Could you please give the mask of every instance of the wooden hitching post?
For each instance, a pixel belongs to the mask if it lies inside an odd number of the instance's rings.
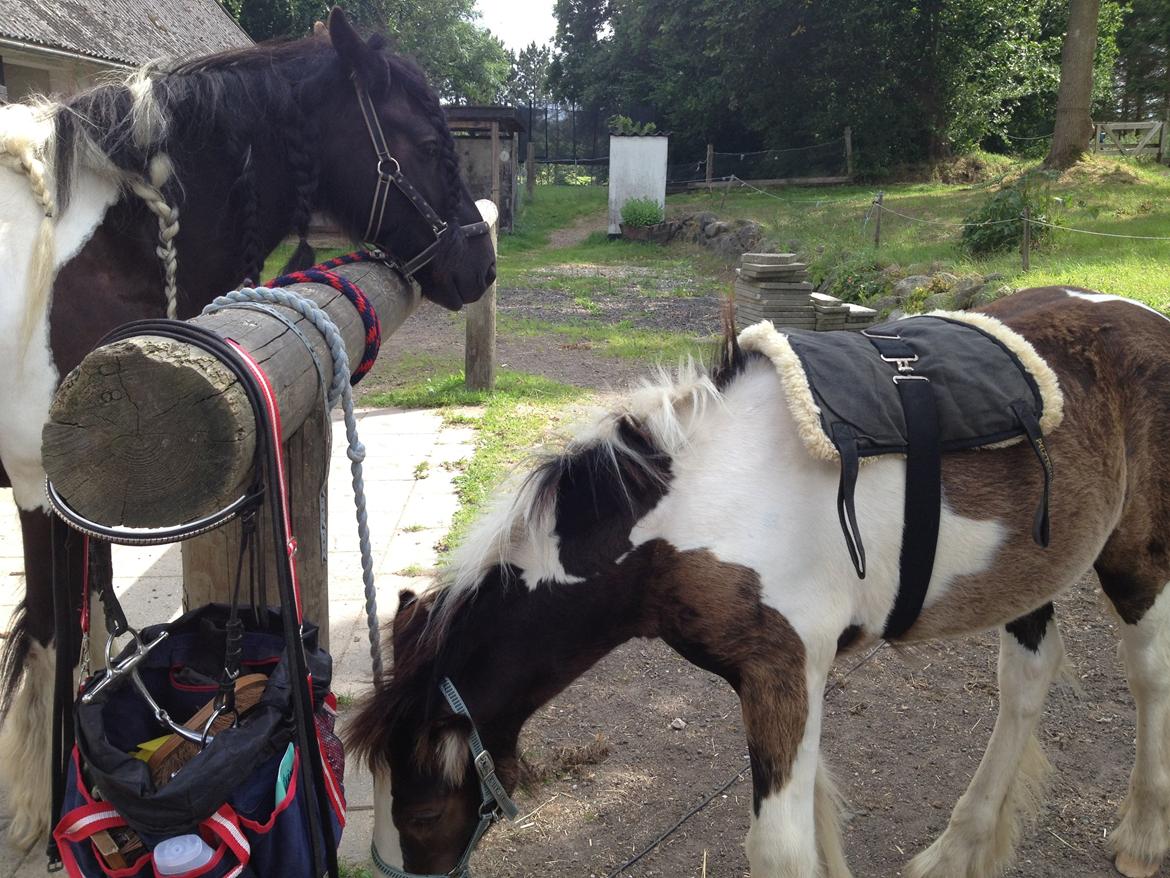
[[[247,399],[231,371],[214,356],[188,343],[143,335],[96,349],[61,383],[42,437],[45,470],[68,503],[86,518],[107,526],[168,527],[196,520],[226,506],[244,493],[252,478],[256,423]],[[298,544],[298,564],[306,618],[320,626],[323,643],[328,644],[328,581],[325,489],[329,466],[330,424],[324,410],[313,355],[283,321],[262,311],[229,309],[189,321],[231,338],[253,354],[269,378],[281,412],[291,503],[291,525]],[[240,533],[238,522],[183,543],[184,607],[229,600],[234,583]],[[379,314],[384,337],[393,333],[418,304],[418,292],[390,267],[360,263],[334,269],[360,286]],[[314,300],[336,323],[351,363],[359,362],[365,346],[365,330],[358,312],[337,290],[321,284],[297,284],[289,289]],[[278,307],[302,332],[320,363],[327,382],[333,372],[329,347],[313,325],[293,311]],[[279,605],[275,559],[283,547],[273,547],[268,526],[259,521],[270,604]]]
[[[882,209],[884,192],[879,191],[874,203],[876,211],[875,224],[875,233],[874,240],[875,248],[880,247]]]
[[[494,390],[496,351],[496,294],[497,286],[494,282],[480,299],[466,307],[465,360],[465,384],[470,390]],[[498,222],[492,222],[490,226],[493,248],[497,249]]]
[[[705,170],[706,183],[710,191],[713,182],[714,174],[715,151],[714,144],[709,143],[707,147]]]

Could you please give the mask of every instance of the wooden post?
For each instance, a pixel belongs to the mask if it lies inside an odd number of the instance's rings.
[[[510,160],[505,171],[509,182],[508,186],[510,206],[506,231],[511,232],[514,227],[515,217],[519,207],[520,199],[518,184],[518,170],[520,166],[519,145],[519,130],[513,132],[510,150]]]
[[[882,208],[884,192],[879,191],[874,202],[876,212],[875,221],[875,229],[874,242],[875,248],[880,247]]]
[[[706,181],[709,191],[712,185],[714,174],[715,151],[714,144],[709,143],[707,146],[705,170]]]
[[[852,131],[851,126],[846,126],[844,130],[845,151],[846,171],[846,176],[852,178],[854,173],[853,166]]]
[[[496,342],[496,294],[497,286],[494,282],[479,301],[466,306],[465,361],[465,384],[470,390],[493,390],[495,381]],[[490,225],[493,248],[497,245],[497,224],[491,221]]]
[[[1030,227],[1030,209],[1026,204],[1023,209],[1022,218],[1023,225],[1021,247],[1022,267],[1025,272],[1030,271],[1030,244],[1031,240]]]
[[[491,130],[491,149],[492,153],[491,166],[491,190],[490,199],[498,210],[501,203],[501,173],[500,150],[501,146],[500,135],[500,129],[498,120],[493,120]]]
[[[728,176],[724,186],[719,209],[722,211],[725,205],[727,195],[732,183],[735,178],[734,174]]]
[[[531,139],[527,142],[526,169],[526,187],[529,200],[533,199],[535,189],[536,179],[535,145]]]
[[[242,494],[252,479],[256,424],[250,404],[231,371],[215,357],[190,344],[158,337],[140,336],[97,348],[61,383],[44,430],[42,452],[46,471],[67,502],[85,517],[107,526],[164,527],[190,522],[226,506]],[[319,625],[328,639],[327,547],[324,493],[329,465],[330,423],[323,410],[313,355],[319,360],[327,382],[333,371],[328,345],[312,324],[290,309],[277,308],[300,329],[312,350],[280,319],[260,310],[228,309],[189,321],[235,340],[259,361],[273,386],[281,413],[292,499],[292,527],[296,535],[306,617]],[[238,525],[229,525],[183,544],[185,607],[227,600],[233,585],[239,540]],[[378,312],[384,336],[394,332],[418,304],[419,293],[392,268],[361,262],[335,269],[360,285]],[[357,311],[338,291],[321,284],[298,284],[290,289],[317,302],[337,324],[352,364],[359,361],[365,346],[365,330]],[[276,605],[275,553],[262,523],[271,604]]]

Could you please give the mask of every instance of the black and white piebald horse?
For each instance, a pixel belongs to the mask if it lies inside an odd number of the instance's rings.
[[[419,597],[404,592],[389,636],[393,659],[350,729],[351,741],[372,758],[376,784],[375,862],[383,875],[447,874],[497,806],[481,784],[478,740],[494,760],[494,775],[511,791],[520,773],[516,739],[526,719],[614,647],[634,637],[660,637],[689,661],[726,679],[740,696],[755,789],[747,851],[755,878],[843,878],[848,875],[838,824],[838,798],[820,755],[823,692],[835,658],[881,639],[898,593],[907,466],[903,457],[885,455],[862,466],[856,485],[856,517],[868,547],[868,573],[860,580],[844,544],[837,509],[840,465],[809,456],[797,407],[775,358],[741,348],[728,339],[723,360],[711,376],[692,372],[638,391],[557,456],[540,465],[473,530],[444,581]],[[898,640],[911,642],[1000,628],[1000,712],[985,755],[941,836],[913,859],[905,873],[916,878],[989,878],[1006,865],[1048,765],[1034,735],[1048,690],[1066,660],[1051,600],[1093,568],[1120,622],[1122,649],[1138,716],[1135,765],[1111,842],[1117,868],[1126,876],[1154,876],[1170,846],[1170,598],[1170,459],[1165,450],[1170,421],[1170,321],[1138,303],[1081,290],[1050,287],[1024,291],[995,303],[974,318],[1022,337],[1021,357],[1048,365],[1049,404],[1064,420],[1046,439],[1055,473],[1050,502],[1051,543],[1044,549],[1033,540],[1035,502],[1043,473],[1027,444],[955,452],[944,457],[938,549],[921,613]],[[453,709],[440,684],[447,679],[462,696],[467,713]]]
[[[478,299],[495,277],[494,251],[459,169],[453,141],[438,101],[416,65],[384,52],[381,39],[361,40],[338,8],[334,9],[327,30],[305,40],[252,47],[192,61],[169,70],[146,69],[122,83],[104,85],[60,103],[46,101],[0,108],[0,321],[8,329],[0,335],[0,464],[21,511],[26,563],[26,596],[8,635],[0,678],[0,768],[12,813],[10,838],[28,847],[47,830],[53,614],[49,583],[51,528],[44,501],[41,434],[55,386],[105,334],[127,321],[164,315],[191,318],[214,297],[258,276],[265,256],[291,231],[302,237],[289,269],[304,268],[314,260],[305,238],[311,210],[329,214],[356,240],[383,251],[417,278],[426,297],[451,310]],[[56,546],[79,596],[82,558],[73,536],[63,535]],[[100,563],[103,550],[95,545],[93,564]]]

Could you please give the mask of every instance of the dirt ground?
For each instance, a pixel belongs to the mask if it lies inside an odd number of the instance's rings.
[[[723,681],[695,669],[659,642],[637,641],[616,650],[532,719],[522,737],[523,751],[542,779],[518,797],[523,819],[492,830],[474,859],[474,873],[481,878],[605,878],[746,765],[741,716],[734,694]],[[843,658],[826,703],[823,747],[849,805],[845,833],[849,861],[857,878],[886,878],[903,874],[905,864],[944,828],[951,808],[974,772],[995,721],[997,635],[988,632],[969,641],[932,644],[909,651],[886,648],[844,679],[860,656]],[[1113,875],[1104,840],[1113,826],[1133,757],[1134,711],[1116,649],[1116,627],[1099,600],[1095,579],[1089,577],[1058,602],[1057,611],[1081,695],[1065,684],[1053,690],[1039,736],[1055,768],[1050,796],[1035,826],[1025,833],[1011,877]],[[751,795],[747,773],[623,874],[637,876],[747,876],[744,841]],[[500,336],[500,362],[581,386],[616,390],[646,371],[646,364],[607,358],[554,337]],[[462,358],[462,325],[459,319],[430,306],[422,308],[393,339],[374,381],[393,384],[393,364],[399,350]],[[702,335],[715,331],[717,308],[712,300],[614,298],[611,313],[645,328],[686,325]],[[502,291],[500,312],[535,317],[551,308],[563,323],[572,298],[549,292]],[[675,717],[687,723],[680,731],[671,728]]]

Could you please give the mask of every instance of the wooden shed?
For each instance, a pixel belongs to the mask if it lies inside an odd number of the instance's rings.
[[[449,106],[445,108],[450,128],[454,136],[462,172],[468,183],[474,199],[488,198],[499,206],[499,228],[501,232],[511,232],[518,201],[519,188],[517,184],[520,134],[527,130],[516,108],[505,106]]]
[[[129,70],[150,61],[176,59],[251,45],[252,41],[216,0],[151,0],[147,3],[101,2],[93,0],[0,0],[0,103],[20,101],[34,94],[68,95],[95,84],[105,73]]]

